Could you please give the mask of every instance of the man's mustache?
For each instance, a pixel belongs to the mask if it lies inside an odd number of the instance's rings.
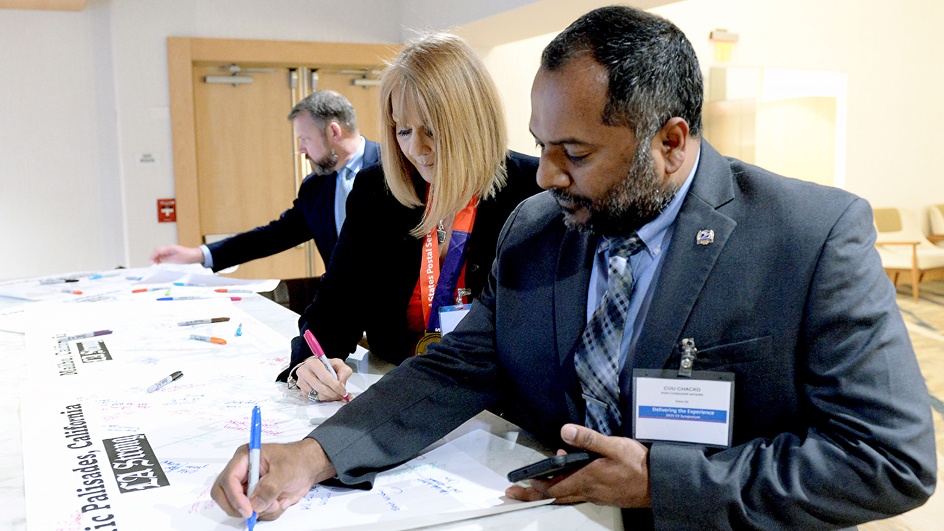
[[[557,188],[553,188],[548,191],[557,201],[578,205],[588,208],[592,208],[593,204],[592,200],[587,198],[574,195]]]

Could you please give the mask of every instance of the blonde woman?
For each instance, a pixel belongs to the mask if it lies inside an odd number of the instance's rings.
[[[346,395],[343,384],[352,371],[343,363],[365,333],[372,353],[396,365],[411,355],[424,353],[426,344],[439,338],[439,307],[454,305],[463,294],[467,303],[481,292],[493,261],[498,234],[510,212],[524,199],[541,191],[536,182],[537,159],[507,150],[507,133],[500,97],[483,63],[465,42],[452,34],[428,35],[408,44],[381,75],[381,109],[383,117],[381,139],[382,164],[361,171],[348,201],[346,222],[316,297],[299,322],[302,334],[310,330],[330,359],[338,378],[329,373],[323,364],[309,358],[313,352],[302,336],[293,339],[291,364],[279,377],[308,394],[312,400],[336,400]]]

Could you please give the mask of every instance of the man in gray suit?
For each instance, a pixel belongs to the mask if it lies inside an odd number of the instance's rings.
[[[702,81],[694,51],[679,29],[664,19],[629,8],[609,6],[583,16],[547,45],[532,90],[531,130],[542,151],[537,181],[549,191],[524,201],[505,224],[488,286],[459,327],[426,355],[410,359],[298,443],[262,446],[265,473],[250,500],[246,498],[247,450],[242,447],[215,483],[212,496],[229,514],[247,517],[253,507],[264,518],[274,518],[304,495],[312,484],[335,476],[345,484],[369,483],[377,471],[403,461],[486,407],[494,409],[549,444],[597,452],[603,457],[562,478],[509,487],[508,496],[526,501],[554,496],[558,503],[585,501],[621,507],[627,529],[834,529],[904,512],[925,502],[936,484],[936,454],[928,396],[889,282],[873,247],[875,237],[868,203],[844,191],[781,177],[719,154],[700,138]],[[681,435],[660,433],[638,404],[657,399],[652,380],[674,389],[715,388],[722,380],[736,389],[720,409],[730,429],[723,441],[708,438],[708,422],[674,420]],[[627,241],[634,251],[620,254]]]

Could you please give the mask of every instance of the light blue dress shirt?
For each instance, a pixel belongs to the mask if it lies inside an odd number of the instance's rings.
[[[635,345],[636,341],[644,323],[656,284],[655,282],[672,239],[675,221],[692,182],[700,157],[700,151],[692,170],[681,187],[667,207],[657,218],[640,228],[637,233],[645,245],[643,249],[629,258],[634,280],[634,286],[627,315],[620,348],[619,368],[621,372]],[[589,321],[607,289],[607,270],[608,254],[601,247],[602,237],[597,246],[594,262],[592,267],[587,299],[587,321]]]
[[[346,217],[346,200],[353,187],[355,176],[362,168],[366,142],[362,136],[359,148],[345,166],[337,172],[337,181],[335,189],[335,210],[334,208],[336,228],[339,235],[344,221]]]

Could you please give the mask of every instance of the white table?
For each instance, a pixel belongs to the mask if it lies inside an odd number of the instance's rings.
[[[23,457],[21,430],[20,386],[26,380],[25,335],[0,331],[0,383],[0,414],[4,427],[0,432],[0,529],[12,531],[26,531],[26,526]],[[426,529],[471,531],[492,529],[541,531],[604,530],[623,529],[618,509],[588,504],[569,506],[544,506],[433,527]],[[252,295],[243,298],[238,307],[287,338],[297,335],[297,323],[298,315],[262,296]],[[527,434],[512,424],[488,412],[483,412],[445,438],[451,440],[473,429],[484,427],[510,444],[519,444],[550,454],[550,449],[543,447]],[[384,374],[393,366],[368,354],[363,360],[349,362],[356,372],[371,374]],[[500,473],[509,469],[507,454],[501,447],[490,448],[485,465]],[[0,309],[22,303],[16,300],[0,297]]]

